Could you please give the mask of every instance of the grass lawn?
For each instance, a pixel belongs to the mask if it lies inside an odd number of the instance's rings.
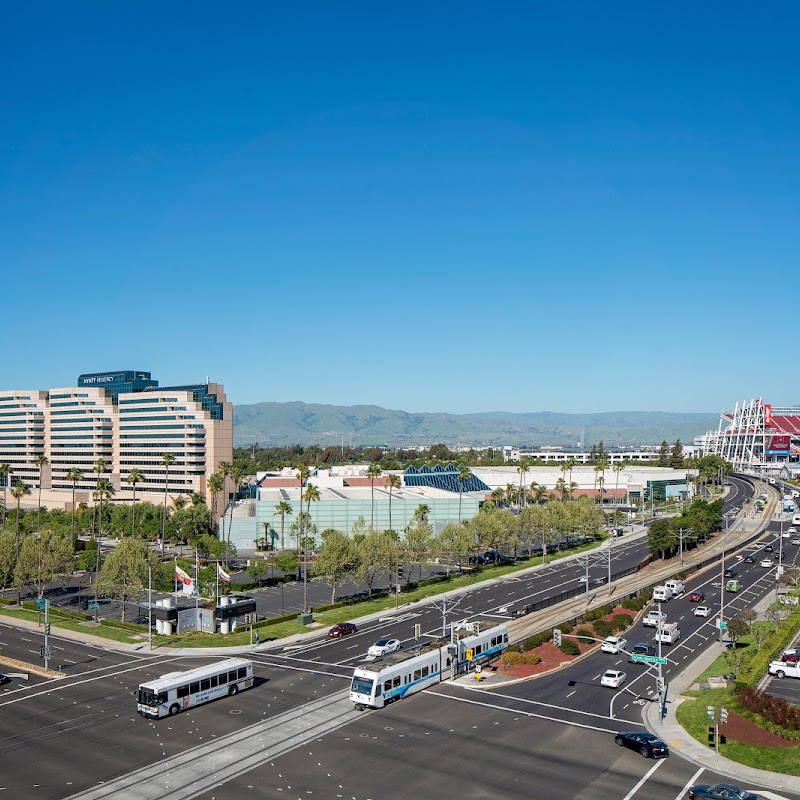
[[[757,768],[790,775],[800,775],[800,761],[797,756],[797,747],[759,747],[730,741],[726,744],[720,746],[720,755],[737,762]],[[686,700],[678,706],[676,714],[678,722],[699,742],[708,747],[707,737],[709,722],[707,718],[707,705],[713,705],[718,710],[720,705],[733,706],[733,690],[727,688],[707,690],[695,693],[692,699]]]
[[[49,615],[51,624],[55,628],[77,631],[119,642],[132,644],[140,641],[137,633],[123,629],[89,623],[75,619],[60,616],[51,608]],[[37,622],[37,612],[26,609],[21,609],[0,605],[0,614],[7,617]]]

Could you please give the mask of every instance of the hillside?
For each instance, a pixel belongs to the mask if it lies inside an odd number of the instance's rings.
[[[718,425],[718,414],[699,413],[643,412],[639,411],[574,414],[551,412],[451,414],[430,412],[412,413],[373,406],[338,406],[297,402],[280,403],[264,402],[234,407],[234,444],[241,447],[256,442],[264,446],[306,445],[311,444],[332,445],[351,442],[355,446],[387,445],[391,447],[406,447],[444,443],[451,445],[513,445],[525,446],[542,445],[573,446],[582,441],[587,446],[602,440],[607,445],[657,444],[665,439],[672,442],[678,439],[686,443]]]

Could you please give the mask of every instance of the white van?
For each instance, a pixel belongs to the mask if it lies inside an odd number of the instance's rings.
[[[667,585],[654,587],[652,599],[656,602],[664,602],[668,601],[672,598],[673,594],[672,590]]]
[[[668,623],[658,628],[656,631],[655,641],[670,645],[676,643],[680,638],[680,630],[677,622]]]
[[[792,521],[792,525],[800,525],[800,514],[795,514],[793,517]]]
[[[665,582],[664,586],[672,591],[673,596],[677,597],[684,593],[685,589],[683,582],[679,580],[670,580]]]

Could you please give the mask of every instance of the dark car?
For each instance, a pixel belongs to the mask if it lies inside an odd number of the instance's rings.
[[[772,544],[767,544],[764,548],[765,552],[773,553],[774,549]]]
[[[357,626],[353,623],[347,622],[343,622],[337,624],[329,630],[328,635],[329,637],[336,638],[344,636],[358,631]]]
[[[0,685],[10,682],[10,678],[4,674],[0,672]]]
[[[689,602],[703,602],[705,599],[705,594],[700,591],[694,591],[689,596]]]
[[[664,758],[669,757],[669,752],[667,744],[652,734],[645,732],[640,732],[621,732],[615,735],[615,741],[617,745],[626,747],[638,751],[644,758]]]
[[[702,800],[758,800],[757,795],[753,794],[742,788],[732,784],[720,783],[721,784],[709,785],[700,784],[692,786],[687,795],[691,798],[698,798]]]
[[[636,643],[631,650],[631,654],[629,657],[629,662],[634,663],[646,663],[637,660],[633,657],[637,655],[646,656],[652,656],[656,655],[656,648],[652,644],[646,643]]]
[[[731,568],[729,568],[724,571],[724,577],[727,578],[735,578],[738,574],[736,570]]]
[[[755,562],[755,556],[753,555],[749,555],[745,557],[744,562],[744,563],[749,564],[754,564]]]
[[[510,556],[504,554],[496,551],[487,551],[483,554],[483,558],[488,562],[495,563],[507,562],[512,560]]]
[[[468,560],[469,564],[481,566],[485,565],[490,562],[482,555],[471,555]]]

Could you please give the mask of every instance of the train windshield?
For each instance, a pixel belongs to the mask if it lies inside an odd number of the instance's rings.
[[[365,677],[358,676],[354,676],[352,682],[351,691],[355,693],[371,696],[374,684],[373,680]]]

